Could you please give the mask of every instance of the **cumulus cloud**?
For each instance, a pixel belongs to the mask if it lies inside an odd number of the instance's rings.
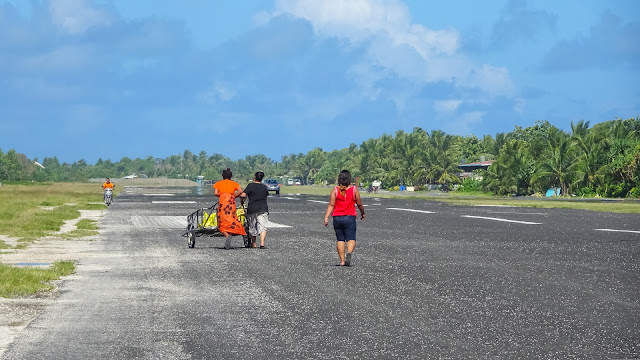
[[[93,27],[109,25],[114,20],[113,14],[105,7],[100,7],[86,0],[58,0],[49,2],[49,8],[52,23],[59,26],[70,34],[79,34],[84,32]]]
[[[543,61],[543,68],[550,71],[568,71],[588,68],[605,67],[623,65],[631,66],[636,68],[640,67],[640,36],[640,22],[623,23],[620,17],[608,12],[602,15],[600,23],[591,28],[588,36],[561,41],[547,53]]]
[[[462,103],[462,100],[439,100],[434,102],[434,108],[437,112],[442,113],[451,113],[455,112]]]
[[[462,88],[475,88],[484,92],[489,96],[507,96],[514,92],[507,69],[485,64],[477,64],[459,52],[460,48],[460,34],[454,29],[431,29],[423,25],[412,23],[409,11],[405,3],[398,0],[328,0],[324,1],[302,0],[277,0],[274,16],[285,14],[306,20],[311,23],[315,33],[321,37],[338,38],[346,42],[347,46],[363,46],[366,54],[360,59],[360,63],[354,64],[352,73],[362,77],[355,82],[365,86],[362,90],[368,96],[381,93],[377,88],[380,80],[394,75],[412,81],[418,86],[441,81],[451,82]]]

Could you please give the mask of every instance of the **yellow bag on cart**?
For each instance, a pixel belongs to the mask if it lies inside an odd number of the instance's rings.
[[[213,213],[209,215],[207,212],[203,212],[203,220],[201,224],[199,224],[199,228],[213,228],[217,227],[217,216],[216,212],[211,212]],[[238,208],[236,212],[238,220],[240,221],[242,225],[245,225],[246,219],[246,210],[243,208]]]
[[[202,224],[199,225],[199,228],[213,228],[217,227],[217,216],[216,212],[212,212],[212,214],[207,214],[209,213],[205,212],[203,214],[203,220]]]
[[[238,208],[236,214],[237,212],[237,217],[238,219],[244,227],[246,220],[246,213],[244,208]]]

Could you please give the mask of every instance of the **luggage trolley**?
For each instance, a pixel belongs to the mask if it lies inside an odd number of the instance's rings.
[[[187,246],[194,249],[197,237],[205,236],[214,237],[224,237],[217,226],[217,211],[218,203],[216,202],[213,206],[199,209],[187,216],[187,225],[185,233],[182,236],[187,238]],[[237,216],[244,228],[247,235],[243,235],[244,247],[248,248],[251,247],[251,243],[248,233],[248,223],[246,217],[246,207],[244,203],[244,199],[242,199],[240,207],[237,208]]]

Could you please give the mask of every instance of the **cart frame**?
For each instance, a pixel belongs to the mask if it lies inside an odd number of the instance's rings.
[[[222,237],[222,234],[218,227],[205,227],[201,224],[206,224],[211,216],[217,216],[218,202],[215,203],[215,204],[209,207],[198,209],[187,216],[187,225],[186,230],[181,236],[187,238],[187,244],[189,248],[195,248],[196,238],[204,236],[213,237]],[[252,246],[249,235],[248,225],[248,221],[246,217],[246,207],[243,199],[238,210],[244,210],[238,214],[238,218],[243,224],[246,234],[242,236],[243,238],[244,247],[247,248]],[[235,235],[230,235],[226,244],[225,243],[225,248],[229,248],[230,244],[230,238]]]

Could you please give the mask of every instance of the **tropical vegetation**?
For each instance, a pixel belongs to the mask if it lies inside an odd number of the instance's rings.
[[[439,130],[429,132],[417,127],[411,132],[399,131],[366,140],[359,145],[351,144],[344,149],[328,151],[316,148],[308,152],[283,156],[280,161],[275,161],[262,154],[248,156],[237,161],[221,154],[208,154],[204,150],[196,154],[188,150],[164,159],[151,157],[131,159],[126,157],[116,162],[100,159],[93,165],[81,159],[71,164],[59,162],[56,157],[45,157],[41,163],[44,168],[34,165],[34,161],[12,149],[4,154],[0,148],[0,181],[84,181],[90,178],[120,177],[135,173],[143,176],[196,179],[199,175],[211,180],[220,180],[222,168],[232,167],[235,179],[248,182],[256,170],[263,170],[271,178],[300,178],[303,184],[332,184],[342,169],[349,169],[364,185],[379,179],[387,189],[402,185],[422,186],[426,184],[447,185],[460,184],[459,188],[502,195],[528,195],[545,192],[548,188],[558,188],[563,195],[617,197],[640,197],[640,118],[607,120],[590,127],[589,122],[571,123],[571,131],[566,132],[545,121],[537,121],[534,126],[523,128],[518,126],[511,132],[481,137],[452,135]],[[459,164],[481,161],[494,161],[486,172],[477,172],[475,179],[461,181]]]

